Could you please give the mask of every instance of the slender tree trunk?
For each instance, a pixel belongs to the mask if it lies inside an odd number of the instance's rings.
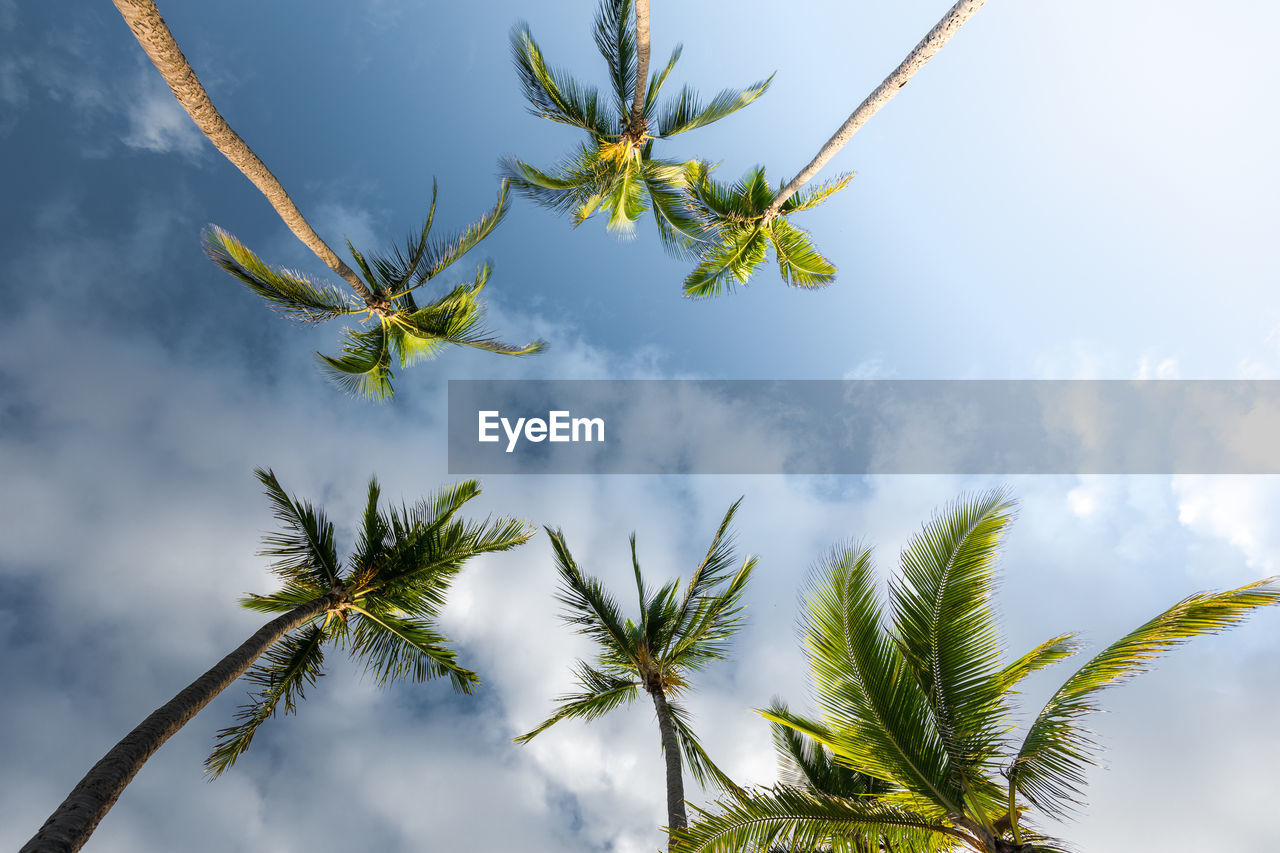
[[[329,609],[334,602],[329,595],[298,607],[266,624],[244,643],[148,717],[109,751],[83,778],[20,853],[70,853],[82,847],[96,827],[149,757],[199,711],[245,672],[262,653],[286,633]]]
[[[213,104],[194,71],[190,66],[152,0],[113,0],[125,21],[176,97],[178,102],[219,151],[259,189],[292,232],[335,273],[342,277],[371,308],[378,301],[362,281],[313,230],[274,175],[224,119]]]
[[[638,134],[644,123],[643,115],[647,90],[650,53],[649,0],[635,0],[637,72],[633,101],[629,125],[629,130]]]
[[[672,712],[660,686],[652,694],[659,724],[662,748],[666,766],[666,782],[668,817],[668,828],[673,830],[687,828],[687,820],[680,751]],[[669,850],[675,850],[673,837],[669,842]]]
[[[766,224],[777,216],[784,202],[817,174],[821,169],[877,111],[891,100],[894,96],[942,47],[969,18],[984,4],[986,0],[959,0],[882,83],[860,104],[805,168],[786,185],[765,212],[763,220]]]

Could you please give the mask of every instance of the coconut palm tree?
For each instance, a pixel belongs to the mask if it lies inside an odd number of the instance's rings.
[[[241,676],[254,688],[250,703],[238,711],[235,725],[222,729],[205,766],[211,777],[223,773],[249,746],[259,727],[278,712],[291,713],[322,672],[325,645],[336,643],[349,649],[379,683],[447,677],[456,691],[470,694],[479,678],[460,664],[435,624],[453,578],[471,557],[516,548],[533,534],[524,522],[504,517],[475,523],[456,517],[461,507],[480,492],[475,481],[463,481],[411,506],[379,510],[379,485],[371,479],[355,549],[344,565],[338,561],[333,525],[321,509],[287,494],[271,470],[256,471],[283,529],[264,538],[263,555],[272,558],[271,569],[283,583],[274,594],[247,596],[241,603],[251,610],[279,615],[147,718],[115,746],[87,774],[23,849],[23,853],[64,853],[78,851],[148,758],[193,716]]]
[[[1087,768],[1096,762],[1097,746],[1083,722],[1099,706],[1100,693],[1146,670],[1158,655],[1195,636],[1216,633],[1242,621],[1253,608],[1280,602],[1280,579],[1273,578],[1229,591],[1191,595],[1104,649],[1069,676],[1036,716],[1019,741],[1012,736],[1013,694],[1026,675],[1068,658],[1080,649],[1075,635],[1056,636],[1012,661],[1003,660],[992,600],[996,552],[1011,517],[1012,505],[1001,491],[958,502],[933,519],[902,551],[900,574],[890,583],[887,614],[877,593],[871,550],[857,545],[838,548],[819,566],[819,577],[806,599],[803,633],[821,719],[812,719],[776,708],[762,714],[825,745],[839,764],[885,782],[889,788],[874,798],[826,795],[782,786],[722,802],[720,812],[702,811],[692,827],[675,833],[679,851],[733,851],[767,849],[771,844],[805,851],[844,844],[858,833],[874,833],[897,850],[964,849],[993,853],[1066,850],[1062,843],[1037,834],[1032,823],[1037,812],[1061,817],[1081,801]]]
[[[322,364],[349,392],[384,398],[393,394],[390,365],[393,352],[402,365],[434,354],[447,344],[462,344],[512,356],[538,352],[544,345],[540,340],[523,346],[503,345],[478,329],[482,310],[477,296],[490,272],[485,264],[471,284],[462,285],[422,308],[410,294],[483,240],[499,223],[505,211],[507,190],[504,183],[494,209],[455,236],[434,242],[427,241],[435,211],[435,188],[421,239],[410,238],[406,251],[388,258],[371,257],[369,262],[347,242],[361,274],[357,274],[316,234],[272,172],[229,125],[215,107],[152,0],[112,0],[185,111],[221,153],[260,190],[296,237],[356,293],[354,302],[331,285],[318,285],[297,273],[271,268],[221,228],[206,231],[206,248],[213,259],[292,319],[310,323],[363,312],[380,323],[369,331],[349,330],[342,354],[336,358],[321,356]]]
[[[709,179],[707,166],[702,165],[688,183],[690,206],[699,240],[694,246],[700,261],[684,282],[684,295],[697,298],[716,296],[738,284],[744,284],[766,258],[768,248],[772,246],[785,283],[809,289],[832,282],[837,268],[816,250],[808,233],[786,221],[790,214],[812,208],[848,183],[853,173],[844,174],[797,197],[798,193],[874,114],[889,102],[983,4],[986,0],[959,0],[884,81],[866,97],[807,165],[778,191],[770,188],[762,168],[755,168],[741,181],[732,185],[717,184]]]
[[[772,77],[740,91],[725,89],[705,104],[689,86],[659,111],[658,97],[682,50],[677,45],[663,71],[649,76],[649,25],[647,0],[636,1],[632,17],[632,0],[602,0],[596,18],[595,43],[608,65],[611,93],[608,100],[595,89],[549,67],[527,25],[518,25],[512,33],[513,57],[530,110],[535,115],[585,130],[589,139],[553,169],[544,171],[515,158],[504,159],[504,170],[518,193],[547,208],[570,215],[575,227],[600,210],[608,213],[608,229],[629,234],[646,208],[652,209],[660,236],[670,251],[687,254],[703,237],[699,224],[687,215],[681,195],[686,164],[652,157],[653,142],[717,122],[755,100],[766,90]]]
[[[672,580],[654,592],[643,579],[633,534],[630,539],[632,563],[639,603],[639,621],[622,617],[618,604],[597,579],[583,574],[570,552],[562,532],[548,528],[560,577],[559,601],[565,606],[564,620],[599,645],[593,662],[578,661],[574,670],[580,691],[557,697],[557,710],[536,728],[514,740],[524,744],[559,721],[572,718],[593,719],[637,699],[642,689],[654,703],[665,767],[669,827],[683,827],[687,824],[681,756],[700,785],[710,780],[730,791],[737,786],[713,763],[691,730],[689,714],[677,699],[689,686],[689,674],[727,655],[729,639],[741,625],[741,597],[757,559],[746,558],[735,572],[731,566],[736,562],[729,529],[740,500],[727,511],[705,555],[681,593],[679,580]]]

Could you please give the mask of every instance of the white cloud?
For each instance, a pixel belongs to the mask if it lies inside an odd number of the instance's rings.
[[[161,154],[177,153],[193,157],[199,155],[205,145],[205,137],[178,103],[172,93],[156,74],[149,70],[139,78],[134,96],[127,100],[128,131],[122,141],[129,147]]]

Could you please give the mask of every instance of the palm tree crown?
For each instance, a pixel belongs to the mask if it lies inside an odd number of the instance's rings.
[[[681,593],[679,580],[673,580],[654,591],[641,575],[634,533],[630,538],[632,562],[639,605],[639,621],[623,617],[618,604],[598,579],[582,574],[560,531],[549,530],[560,578],[558,599],[565,608],[564,619],[599,646],[593,662],[579,661],[574,670],[580,691],[557,698],[558,709],[535,729],[515,739],[523,744],[561,720],[573,718],[593,719],[637,699],[642,689],[653,699],[659,722],[667,771],[669,826],[685,825],[681,754],[700,784],[712,779],[723,788],[736,789],[731,780],[715,766],[692,732],[688,711],[675,700],[688,688],[690,674],[727,655],[729,639],[741,627],[741,597],[757,560],[747,557],[737,569],[729,528],[740,501],[733,504],[724,517],[705,556]]]
[[[845,174],[806,194],[796,203],[797,194],[879,109],[888,103],[986,1],[982,0],[958,0],[894,70],[861,102],[807,165],[776,191],[769,188],[761,168],[752,169],[742,181],[731,187],[719,187],[707,181],[708,166],[701,165],[701,181],[690,182],[691,202],[699,230],[697,241],[690,246],[700,262],[684,282],[685,295],[695,297],[715,296],[747,280],[765,260],[767,246],[772,245],[785,283],[809,289],[833,282],[837,268],[815,250],[808,234],[786,222],[788,214],[810,208],[847,184],[853,173]]]
[[[517,547],[533,534],[524,522],[506,518],[474,523],[455,518],[460,507],[480,491],[473,480],[458,484],[412,506],[380,512],[378,482],[370,482],[356,548],[345,565],[338,561],[333,527],[322,510],[286,494],[271,471],[257,471],[284,529],[265,538],[264,555],[274,558],[272,569],[283,581],[281,589],[267,596],[250,595],[242,602],[251,609],[278,615],[145,719],[93,766],[23,849],[23,853],[71,853],[80,849],[151,755],[226,688],[242,676],[256,688],[249,703],[238,712],[236,725],[223,729],[205,767],[212,777],[223,773],[248,748],[258,728],[279,710],[291,713],[322,672],[324,645],[334,642],[349,649],[381,683],[449,677],[455,689],[468,694],[479,679],[461,666],[434,624],[451,581],[470,557]]]
[[[890,583],[887,614],[877,593],[870,549],[859,546],[839,547],[820,567],[820,576],[806,599],[803,632],[821,719],[810,719],[777,707],[761,713],[769,719],[816,740],[831,751],[837,763],[888,784],[876,797],[831,796],[783,787],[750,793],[724,804],[721,814],[704,813],[688,831],[676,833],[679,850],[730,851],[765,849],[774,844],[798,850],[837,848],[868,832],[898,850],[967,849],[992,853],[1065,850],[1060,842],[1038,835],[1030,825],[1032,808],[1057,817],[1081,801],[1086,769],[1096,761],[1097,746],[1082,723],[1098,706],[1099,692],[1146,670],[1156,656],[1194,636],[1219,632],[1240,622],[1254,608],[1280,602],[1280,579],[1273,578],[1226,592],[1194,594],[1110,645],[1071,675],[1036,716],[1019,741],[1011,736],[1014,691],[1025,676],[1073,655],[1080,647],[1075,635],[1056,636],[1010,662],[1003,659],[992,603],[996,553],[1013,508],[1002,492],[995,492],[955,504],[928,524],[902,551],[900,575]]]
[[[285,613],[322,598],[329,606],[273,645],[245,677],[259,688],[252,701],[237,712],[238,724],[219,731],[219,740],[205,765],[213,777],[223,772],[247,749],[258,727],[280,709],[291,713],[306,687],[313,685],[323,666],[323,645],[333,642],[347,649],[381,685],[401,680],[424,681],[447,676],[456,691],[470,694],[479,680],[475,673],[460,666],[435,623],[452,581],[467,560],[482,554],[512,549],[528,540],[533,533],[523,521],[507,517],[477,523],[455,518],[461,507],[481,491],[475,480],[458,483],[415,505],[379,510],[380,486],[371,478],[355,547],[345,563],[338,561],[333,526],[322,510],[286,494],[271,471],[257,471],[283,530],[265,537],[262,555],[274,558],[271,569],[283,582],[279,590],[266,596],[248,595],[240,602],[248,609],[268,613]]]
[[[403,367],[435,355],[447,344],[462,345],[508,355],[538,353],[545,344],[540,340],[518,347],[499,342],[482,329],[483,308],[479,295],[488,280],[492,266],[482,263],[472,281],[459,285],[433,301],[420,305],[414,293],[481,242],[501,221],[507,206],[507,185],[504,180],[495,206],[477,221],[457,233],[440,238],[431,237],[436,205],[435,185],[423,230],[389,255],[366,255],[347,244],[370,296],[362,301],[351,300],[334,286],[316,283],[299,273],[270,266],[230,234],[214,226],[205,232],[206,252],[214,262],[246,284],[288,318],[303,323],[317,323],[343,316],[362,314],[377,323],[368,329],[348,329],[341,355],[334,357],[318,354],[325,372],[350,394],[382,399],[392,396],[393,360]]]
[[[512,33],[513,58],[532,114],[585,130],[589,140],[549,172],[510,157],[504,160],[504,168],[519,193],[552,210],[570,214],[575,226],[599,211],[607,211],[609,229],[628,232],[647,207],[652,209],[659,233],[668,249],[678,253],[691,251],[703,237],[698,224],[685,213],[682,196],[685,165],[652,157],[653,140],[664,139],[716,122],[756,100],[767,88],[772,77],[742,90],[723,90],[706,104],[687,86],[660,110],[657,101],[663,86],[682,52],[678,45],[664,68],[651,76],[646,87],[639,82],[640,68],[648,68],[647,3],[637,10],[645,37],[637,42],[632,0],[602,0],[596,17],[595,42],[609,69],[611,95],[607,96],[548,66],[528,27],[520,24]]]

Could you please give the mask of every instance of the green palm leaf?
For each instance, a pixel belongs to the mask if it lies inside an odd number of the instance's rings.
[[[320,322],[361,310],[336,289],[328,285],[318,285],[300,273],[271,267],[229,233],[216,226],[210,226],[203,234],[204,247],[207,255],[219,266],[240,280],[289,319],[306,323]]]
[[[719,232],[719,240],[701,252],[701,261],[683,282],[684,295],[694,298],[705,298],[717,296],[732,289],[735,284],[745,283],[759,266],[765,261],[768,245],[765,235],[759,228],[727,227]]]
[[[351,609],[356,615],[352,620],[351,633],[353,638],[352,655],[364,659],[366,672],[372,673],[377,682],[384,685],[402,679],[421,682],[447,676],[456,692],[471,694],[480,678],[473,672],[458,665],[456,653],[446,647],[444,637],[425,620],[406,617],[389,608],[362,607],[353,605]]]
[[[687,86],[683,88],[677,98],[662,111],[658,118],[658,132],[654,135],[666,138],[711,124],[724,118],[750,104],[765,92],[773,79],[773,74],[767,79],[740,90],[726,89],[721,91],[707,104],[702,104],[696,92]]]
[[[367,331],[345,330],[346,341],[339,356],[333,357],[317,353],[322,367],[331,380],[349,394],[369,399],[387,399],[393,395],[391,362],[392,358],[392,339],[384,324],[380,324]]]
[[[938,839],[958,841],[966,837],[944,823],[902,807],[875,799],[834,797],[787,787],[748,792],[729,800],[718,801],[719,813],[694,807],[699,817],[688,829],[674,831],[675,849],[684,853],[732,853],[775,850],[796,851],[838,850],[852,852],[859,849],[854,845],[869,835],[882,839],[889,849],[897,851],[927,851],[945,849]]]
[[[836,267],[815,249],[807,232],[794,226],[779,216],[768,225],[768,234],[778,262],[781,277],[785,283],[793,286],[810,288],[824,286],[832,282],[837,271]]]
[[[416,284],[421,284],[433,278],[484,240],[497,226],[506,215],[509,181],[503,180],[500,184],[499,193],[495,205],[478,220],[456,234],[428,244],[425,230],[422,243],[425,249],[422,267],[417,270]]]
[[[615,120],[602,111],[597,90],[590,87],[583,87],[570,77],[548,68],[541,50],[526,25],[520,24],[511,33],[511,50],[524,93],[533,114],[556,122],[568,124],[602,136],[618,133]]]
[[[627,677],[596,669],[579,660],[575,667],[575,679],[581,688],[581,692],[561,695],[555,699],[557,709],[552,715],[532,730],[513,739],[517,743],[526,743],[556,723],[566,719],[576,718],[587,720],[595,719],[617,708],[632,703],[639,695],[640,684],[633,678]]]
[[[284,713],[295,713],[297,703],[305,698],[305,688],[313,686],[322,674],[324,629],[319,625],[313,625],[301,631],[289,634],[271,647],[243,677],[248,682],[260,688],[249,704],[242,706],[235,716],[239,724],[219,730],[217,743],[205,762],[206,774],[215,778],[231,767],[250,745],[257,730],[265,721],[273,716],[282,704]]]
[[[323,512],[307,501],[297,501],[284,491],[272,470],[259,468],[254,472],[265,488],[276,518],[284,527],[282,531],[264,536],[264,546],[259,555],[275,558],[270,567],[279,577],[297,586],[305,585],[316,589],[327,589],[336,581],[338,574],[338,562],[334,540],[334,528]]]
[[[1280,603],[1280,578],[1272,578],[1229,591],[1191,595],[1106,648],[1074,673],[1048,701],[1029,729],[1010,771],[1010,787],[1037,807],[1055,816],[1063,815],[1080,802],[1086,769],[1096,761],[1097,746],[1081,720],[1098,709],[1098,692],[1123,683],[1147,670],[1156,657],[1193,637],[1220,632],[1240,623],[1254,608]]]
[[[630,103],[635,91],[638,59],[632,17],[632,0],[607,0],[600,4],[596,18],[595,42],[609,69],[610,80],[614,96],[614,106],[619,116],[628,115],[630,111]]]
[[[829,181],[818,184],[803,187],[784,202],[781,207],[781,212],[785,214],[811,209],[817,206],[827,198],[845,187],[854,178],[854,173],[844,173]]]

